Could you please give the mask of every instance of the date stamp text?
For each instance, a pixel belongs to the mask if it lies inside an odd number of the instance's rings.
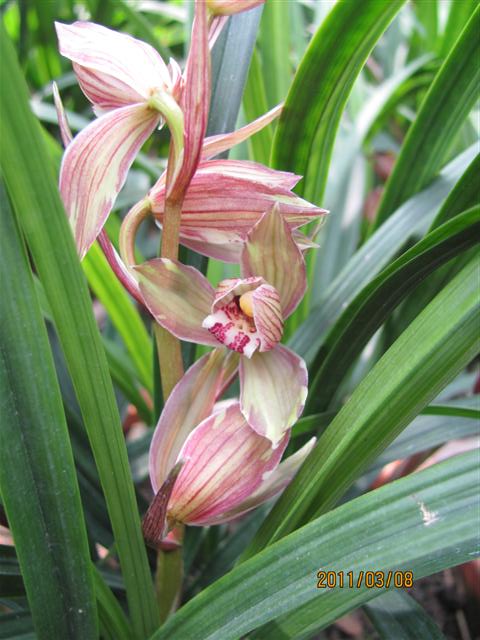
[[[361,571],[356,572],[350,571],[346,572],[342,571],[325,571],[319,570],[317,573],[317,589],[349,588],[351,589],[365,587],[368,589],[387,589],[391,587],[400,588],[407,588],[412,587],[414,579],[412,571]]]

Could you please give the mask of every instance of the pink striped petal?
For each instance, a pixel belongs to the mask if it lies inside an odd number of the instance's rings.
[[[194,268],[173,260],[162,258],[158,258],[136,266],[135,270],[139,277],[139,287],[148,308],[157,322],[171,333],[180,339],[201,344],[218,346],[218,342],[202,325],[203,320],[209,314],[214,297],[214,290],[206,278]]]
[[[278,465],[289,438],[287,433],[277,448],[273,449],[269,440],[256,434],[246,422],[239,408],[240,404],[236,403],[221,413],[208,417],[193,430],[179,453],[178,460],[184,463],[175,484],[167,509],[168,517],[172,522],[177,521],[195,525],[205,525],[220,514],[233,508],[252,494],[261,484],[266,475],[271,473]]]
[[[166,402],[153,436],[149,454],[150,477],[153,489],[156,494],[165,481],[169,473],[174,466],[181,448],[189,434],[198,424],[213,412],[216,399],[222,392],[225,386],[234,374],[238,365],[238,357],[222,349],[213,351],[201,358],[192,366],[188,370],[173,390]]]
[[[262,483],[254,493],[245,500],[240,503],[234,508],[221,514],[214,519],[209,520],[209,525],[220,524],[230,521],[243,515],[274,497],[288,486],[309,454],[312,450],[316,442],[316,438],[312,438],[303,447],[283,461],[279,465],[271,474],[264,479]]]
[[[71,225],[73,229],[79,255],[83,257],[97,236],[110,212],[116,198],[126,179],[128,171],[142,145],[157,126],[160,118],[159,114],[149,109],[144,105],[133,105],[110,112],[95,120],[79,133],[69,145],[63,157],[60,175],[60,190]]]
[[[221,153],[246,140],[256,133],[260,131],[267,126],[280,115],[283,107],[282,103],[247,125],[235,131],[230,133],[211,136],[205,139],[202,150],[202,159],[211,158]]]
[[[180,243],[185,246],[192,249],[198,253],[225,262],[239,264],[244,246],[243,242],[241,240],[216,244],[208,242],[204,240],[193,240],[190,236],[186,236],[181,233],[180,236]]]
[[[294,239],[290,228],[280,213],[278,205],[274,205],[259,221],[248,234],[241,260],[242,275],[246,277],[261,276],[279,292],[281,300],[284,319],[295,310],[305,293],[307,285],[305,263],[302,252],[297,245]]]
[[[242,413],[252,428],[260,435],[264,436],[270,440],[274,446],[279,442],[289,428],[293,426],[302,412],[307,394],[308,375],[304,361],[292,351],[279,343],[274,349],[264,353],[256,353],[250,360],[243,357],[240,361],[240,400]]]
[[[184,146],[180,169],[176,170],[171,183],[168,184],[168,195],[173,199],[180,199],[185,192],[199,163],[204,138],[207,126],[211,87],[210,57],[208,39],[208,25],[207,10],[205,0],[196,0],[191,42],[185,73],[185,86],[182,97],[181,104],[185,119],[184,126]]]
[[[74,62],[74,68],[83,91],[91,102],[99,108],[107,110],[148,100],[152,90],[171,88],[171,78],[167,67],[157,52],[149,45],[132,37],[89,22],[79,22],[69,25],[55,22],[59,43],[60,53]]]
[[[200,164],[187,191],[182,210],[181,230],[182,238],[197,243],[205,242],[207,245],[203,253],[210,256],[208,244],[226,245],[232,242],[243,242],[251,229],[264,213],[277,201],[280,212],[291,228],[296,228],[313,220],[326,213],[323,209],[318,208],[293,194],[290,189],[298,180],[297,176],[283,172],[277,172],[253,163],[234,161],[205,161]],[[150,192],[149,197],[152,203],[152,211],[162,225],[165,200],[165,187],[163,181],[159,181]]]
[[[227,241],[223,243],[211,243],[204,240],[196,240],[192,238],[193,234],[191,230],[189,235],[180,234],[180,242],[185,246],[192,249],[198,253],[224,262],[238,264],[241,262],[241,258],[244,247],[244,241],[239,238],[236,240]],[[294,228],[293,236],[300,250],[304,252],[309,249],[318,249],[319,245],[299,231]]]
[[[266,0],[207,0],[210,11],[215,15],[230,15],[249,10],[264,3]]]
[[[301,176],[288,172],[275,170],[255,162],[243,160],[229,160],[221,159],[219,160],[213,160],[203,161],[199,167],[199,171],[204,178],[215,177],[218,175],[240,181],[247,181],[252,184],[257,184],[265,186],[275,191],[278,188],[290,191],[300,180]]]

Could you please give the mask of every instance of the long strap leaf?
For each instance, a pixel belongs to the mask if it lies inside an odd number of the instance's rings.
[[[380,226],[390,214],[408,198],[428,184],[439,170],[460,126],[478,98],[478,88],[480,81],[480,67],[478,60],[480,53],[480,42],[478,35],[480,28],[480,8],[478,6],[457,42],[439,71],[402,146],[401,152],[386,186],[375,222],[375,227]]]
[[[335,137],[343,110],[354,83],[375,44],[403,4],[403,0],[392,0],[386,3],[375,0],[364,0],[360,2],[340,2],[335,5],[313,38],[300,64],[288,94],[283,112],[277,127],[272,155],[273,166],[280,169],[287,169],[305,177],[298,187],[297,192],[315,202],[321,201],[326,181]]]
[[[85,423],[106,499],[126,587],[130,612],[136,634],[143,637],[154,630],[157,624],[157,610],[145,548],[140,529],[140,520],[127,458],[126,449],[105,354],[93,315],[87,287],[75,250],[72,235],[59,196],[45,151],[39,127],[29,109],[27,90],[11,44],[2,30],[1,45],[2,70],[1,115],[3,126],[1,152],[1,165],[8,189],[49,302]]]
[[[456,256],[480,242],[480,205],[456,217],[435,230],[395,261],[364,288],[346,308],[331,330],[322,347],[318,352],[312,366],[315,376],[310,386],[307,409],[322,411],[328,407],[337,387],[365,345],[396,307],[425,277]]]
[[[2,294],[0,321],[0,405],[2,420],[0,431],[0,490],[13,536],[38,637],[47,640],[53,638],[96,639],[97,618],[87,539],[71,447],[60,393],[46,331],[36,297],[32,276],[19,230],[7,202],[5,191],[0,185],[0,194],[2,213],[0,217],[0,283]]]
[[[153,636],[152,640],[234,640],[246,636],[260,640],[277,640],[281,638],[311,638],[317,630],[328,625],[343,614],[378,595],[378,589],[365,587],[365,572],[382,572],[387,580],[391,570],[390,585],[397,571],[412,571],[414,580],[470,559],[476,543],[477,527],[471,511],[475,509],[478,478],[478,457],[476,451],[451,459],[365,495],[338,508],[296,531],[236,568],[187,603]],[[343,571],[344,588],[317,588],[318,570],[337,572]],[[345,588],[351,570],[355,588]],[[397,584],[405,579],[402,574],[397,574]],[[363,574],[360,586],[356,589],[361,570]]]
[[[480,261],[479,256],[463,269],[433,300],[398,339],[363,380],[326,430],[292,482],[274,507],[245,556],[250,557],[269,544],[332,507],[352,482],[440,391],[480,350],[478,326],[480,319],[480,302],[478,288],[478,272]]]

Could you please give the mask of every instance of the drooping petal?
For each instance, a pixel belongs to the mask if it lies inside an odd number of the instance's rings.
[[[259,5],[263,4],[266,0],[207,0],[210,11],[215,15],[230,15],[249,10]]]
[[[240,361],[240,400],[242,413],[252,428],[259,434],[268,438],[274,446],[280,441],[284,434],[296,421],[303,411],[307,393],[308,376],[306,366],[303,359],[287,348],[279,344],[273,349],[264,353],[256,353],[250,360],[243,357]]]
[[[199,359],[185,374],[175,387],[167,400],[155,430],[150,447],[149,459],[150,479],[156,494],[176,462],[179,453],[188,435],[198,424],[212,413],[217,398],[236,371],[238,364],[238,357],[222,349],[215,350]]]
[[[162,89],[171,87],[171,78],[167,67],[158,53],[149,45],[128,35],[120,33],[90,22],[76,22],[70,25],[55,22],[59,42],[60,52],[74,63],[74,68],[84,93],[95,106],[107,110],[148,100],[153,89]]]
[[[149,310],[157,322],[171,333],[180,339],[201,344],[218,346],[218,342],[202,325],[203,320],[209,314],[214,297],[214,289],[203,275],[193,267],[184,265],[178,261],[162,258],[158,258],[136,266],[135,270],[139,277],[139,286],[145,302]]]
[[[264,479],[262,483],[252,495],[240,503],[234,508],[221,514],[215,519],[211,518],[207,524],[212,525],[224,523],[243,515],[272,498],[283,490],[292,480],[308,455],[312,450],[316,442],[316,438],[312,438],[303,447],[283,461],[279,465],[269,476]]]
[[[195,0],[195,15],[192,30],[192,35],[185,75],[185,86],[182,96],[181,104],[185,118],[184,127],[184,147],[180,168],[175,170],[171,181],[167,180],[168,184],[168,194],[174,199],[182,196],[187,188],[198,165],[207,126],[211,87],[210,57],[208,39],[208,29],[207,10],[205,0]]]
[[[270,210],[266,212],[248,234],[241,260],[242,275],[246,277],[261,276],[279,292],[281,300],[284,319],[288,317],[298,305],[305,293],[307,285],[305,263],[302,252],[297,245],[290,228],[279,212],[278,205],[274,205]]]
[[[69,145],[64,155],[60,173],[60,190],[65,207],[73,229],[79,255],[83,257],[97,236],[110,212],[116,198],[126,179],[128,171],[142,145],[157,126],[161,116],[141,103],[112,111],[95,120],[79,133]]]
[[[289,438],[289,434],[285,435],[278,447],[273,449],[269,440],[255,433],[246,422],[239,408],[239,404],[235,403],[222,412],[207,418],[192,431],[179,454],[178,459],[183,465],[174,487],[167,509],[169,518],[189,524],[202,525],[220,514],[233,508],[240,502],[248,498],[261,484],[266,474],[271,473],[278,465]]]
[[[260,131],[267,126],[280,115],[283,107],[283,103],[278,105],[271,110],[255,120],[234,132],[212,136],[205,139],[202,150],[202,159],[211,158],[221,153],[246,140],[256,133]]]

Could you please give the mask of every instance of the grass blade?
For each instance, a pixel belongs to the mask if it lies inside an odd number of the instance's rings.
[[[87,539],[73,459],[61,398],[47,336],[37,299],[25,249],[12,213],[9,209],[2,185],[0,192],[2,208],[0,219],[0,270],[2,294],[0,372],[2,427],[0,431],[0,483],[2,499],[13,535],[32,614],[38,637],[47,640],[53,638],[92,639],[96,637],[97,618]]]
[[[361,3],[341,2],[336,4],[326,18],[312,40],[300,64],[287,97],[284,109],[275,134],[272,160],[274,168],[290,170],[305,177],[296,191],[314,203],[321,200],[326,182],[335,136],[345,104],[356,79],[375,44],[402,5],[404,0],[394,0],[385,3],[374,0],[365,0]]]
[[[451,220],[426,236],[370,282],[346,308],[331,330],[316,356],[311,368],[315,375],[310,386],[306,412],[323,411],[327,409],[336,389],[365,345],[403,299],[431,273],[456,256],[480,242],[480,207],[475,207]]]
[[[153,636],[151,640],[181,640],[192,637],[199,640],[233,640],[245,635],[263,640],[277,640],[281,638],[311,638],[316,632],[347,612],[372,599],[378,592],[361,584],[360,588],[317,589],[317,570],[352,572],[356,580],[360,571],[413,570],[414,580],[470,559],[475,548],[477,529],[471,510],[475,509],[478,477],[476,451],[451,459],[365,495],[340,507],[298,530],[233,570],[186,604]],[[433,523],[426,527],[422,507],[431,515]],[[274,619],[274,624],[260,626]]]
[[[130,612],[136,634],[144,637],[154,630],[158,622],[156,605],[150,571],[140,527],[140,521],[126,452],[126,448],[105,355],[93,314],[86,284],[74,247],[73,239],[46,154],[39,126],[29,109],[27,90],[12,47],[6,35],[2,33],[1,41],[2,71],[1,113],[4,126],[1,150],[1,165],[9,192],[47,296],[66,358],[94,455],[110,515],[127,592]]]
[[[480,54],[480,42],[478,36],[480,28],[480,7],[477,7],[455,46],[438,72],[432,85],[422,104],[414,123],[410,128],[392,173],[386,185],[375,222],[375,228],[382,224],[389,215],[408,198],[427,185],[440,169],[459,129],[477,99],[480,79],[480,66],[477,61]]]
[[[371,463],[439,392],[478,352],[480,345],[478,326],[480,319],[480,303],[477,283],[480,256],[464,268],[435,298],[383,356],[355,390],[347,402],[331,423],[293,481],[278,500],[245,556],[250,557],[269,544],[332,507],[361,471]]]

